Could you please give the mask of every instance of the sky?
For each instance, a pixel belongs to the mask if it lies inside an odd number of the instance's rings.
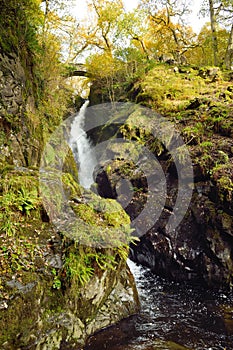
[[[189,17],[189,21],[194,31],[194,32],[199,33],[199,32],[201,28],[204,24],[206,22],[210,19],[206,18],[200,18],[198,14],[202,0],[194,0],[193,3],[192,7],[193,11],[191,15]],[[74,11],[76,16],[81,19],[85,16],[86,10],[85,1],[83,0],[75,0],[77,4]],[[134,9],[137,5],[138,4],[138,0],[123,0],[126,10],[130,11]]]

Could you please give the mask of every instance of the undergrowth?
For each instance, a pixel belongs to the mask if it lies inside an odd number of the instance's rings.
[[[78,239],[73,239],[60,232],[60,243],[62,266],[58,268],[51,267],[48,261],[43,258],[47,256],[54,256],[50,242],[55,233],[52,223],[42,221],[42,215],[44,211],[42,200],[39,195],[38,174],[36,170],[25,169],[21,171],[12,170],[2,173],[0,192],[0,267],[1,271],[0,284],[0,296],[6,297],[3,291],[3,280],[15,274],[20,281],[24,274],[42,270],[52,276],[52,287],[56,290],[64,288],[67,283],[74,283],[81,287],[87,283],[93,275],[100,271],[115,270],[119,262],[127,259],[130,241],[134,241],[129,224],[129,219],[125,212],[122,218],[123,210],[112,200],[104,200],[93,194],[89,200],[89,204],[75,204],[77,218],[84,224],[91,224],[86,235],[87,240],[85,246],[81,245]],[[63,186],[69,198],[82,198],[83,191],[70,174],[63,174]],[[112,248],[96,248],[93,244],[94,235],[96,235],[96,246],[102,234],[111,242]],[[82,227],[78,226],[79,238],[82,233]]]

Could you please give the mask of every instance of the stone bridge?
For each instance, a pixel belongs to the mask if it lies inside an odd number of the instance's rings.
[[[71,63],[70,62],[69,67],[70,68],[67,74],[68,77],[76,76],[83,77],[90,77],[90,74],[86,71],[85,66],[83,63]]]

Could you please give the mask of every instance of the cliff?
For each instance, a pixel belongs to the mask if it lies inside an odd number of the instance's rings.
[[[66,194],[71,209],[80,221],[80,226],[76,227],[76,236],[68,235],[58,230],[51,221],[53,205],[57,205],[61,199],[58,194],[53,196],[54,202],[50,203],[50,213],[45,206],[46,198],[42,199],[39,168],[44,147],[51,134],[64,118],[74,112],[76,108],[72,103],[72,91],[67,87],[63,78],[59,90],[55,84],[48,89],[41,85],[41,76],[38,80],[38,67],[32,58],[30,50],[11,53],[0,45],[0,150],[1,177],[0,194],[0,324],[1,329],[0,342],[1,349],[58,349],[62,346],[82,346],[89,335],[102,328],[110,325],[138,311],[139,303],[133,278],[125,262],[128,250],[128,241],[109,247],[89,243],[81,244],[79,239],[82,235],[86,226],[96,234],[96,240],[101,232],[108,232],[108,238],[124,234],[130,239],[129,219],[120,206],[114,201],[105,200],[94,194],[85,192],[77,183],[77,167],[70,151],[67,152],[62,173],[62,189]],[[100,207],[113,208],[118,220],[112,215],[104,215],[99,209]],[[57,179],[53,179],[51,191],[55,188]],[[87,196],[93,207],[85,204]]]
[[[158,275],[177,281],[202,284],[215,288],[232,288],[233,247],[232,234],[233,227],[232,196],[233,187],[232,138],[232,83],[231,72],[221,72],[218,68],[174,67],[159,64],[153,69],[145,74],[131,89],[127,97],[139,105],[125,103],[124,118],[120,106],[118,118],[117,113],[98,132],[98,137],[93,136],[94,142],[101,142],[111,135],[112,142],[108,142],[105,153],[111,156],[103,158],[103,166],[96,175],[100,194],[104,197],[117,198],[123,205],[130,217],[140,241],[137,245],[131,247],[131,258],[136,261],[149,267]],[[124,141],[117,148],[114,141],[121,137]]]

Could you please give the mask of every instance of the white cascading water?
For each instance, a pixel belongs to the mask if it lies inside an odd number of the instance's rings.
[[[87,100],[83,105],[80,110],[77,114],[71,126],[71,134],[69,143],[74,155],[76,161],[77,161],[79,169],[78,173],[79,179],[79,183],[85,188],[90,188],[94,181],[93,176],[93,172],[97,162],[94,153],[93,148],[90,141],[87,136],[86,132],[84,131],[85,117],[85,113],[89,103]]]

